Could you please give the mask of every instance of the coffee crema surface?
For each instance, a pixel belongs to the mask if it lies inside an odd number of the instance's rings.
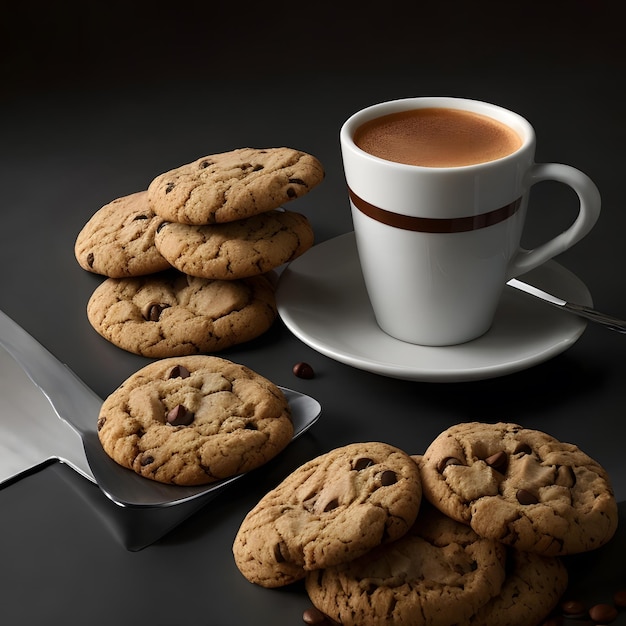
[[[510,127],[488,116],[459,109],[445,108],[422,108],[393,113],[368,121],[356,129],[353,142],[365,152],[386,160],[405,164],[429,167],[459,167],[496,160],[513,153],[523,144],[519,135]]]

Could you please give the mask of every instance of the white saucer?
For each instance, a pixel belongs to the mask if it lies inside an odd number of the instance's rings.
[[[280,278],[277,293],[278,308],[281,318],[294,335],[318,352],[345,364],[385,376],[416,381],[447,382],[477,380],[501,376],[528,368],[556,356],[574,344],[586,328],[586,322],[580,318],[552,307],[512,288],[506,287],[492,327],[484,336],[462,345],[443,347],[420,346],[403,342],[389,336],[378,327],[369,303],[358,260],[354,236],[352,232],[316,245],[285,268]],[[586,305],[592,305],[590,293],[581,280],[553,260],[525,275],[525,280],[564,299]]]

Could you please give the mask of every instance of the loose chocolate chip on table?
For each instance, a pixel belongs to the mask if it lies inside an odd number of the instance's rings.
[[[579,619],[587,616],[587,609],[584,603],[578,600],[566,600],[561,605],[561,609],[564,615],[568,617],[575,618]]]
[[[589,609],[589,616],[595,623],[604,625],[612,622],[618,617],[618,612],[616,608],[609,604],[597,604]]]
[[[626,608],[626,589],[622,590],[620,590],[615,593],[613,599],[615,605],[620,608]]]
[[[293,366],[293,371],[294,375],[300,378],[306,379],[310,379],[314,378],[314,371],[312,367],[308,363],[300,362]]]
[[[168,375],[168,379],[180,378],[184,379],[190,377],[190,372],[184,366],[180,365],[175,365],[170,371]]]
[[[304,623],[310,626],[332,626],[338,623],[334,621],[334,620],[327,616],[316,608],[312,607],[305,610],[302,618]]]
[[[179,404],[167,413],[167,421],[169,425],[176,426],[185,426],[191,423],[194,418],[194,414],[190,411],[187,410],[184,406]]]

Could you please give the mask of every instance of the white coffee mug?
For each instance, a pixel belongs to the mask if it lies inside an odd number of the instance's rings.
[[[538,266],[572,246],[588,233],[597,220],[600,210],[600,195],[594,183],[583,173],[565,164],[535,164],[535,133],[530,123],[516,113],[485,102],[449,97],[425,97],[391,101],[368,107],[351,116],[341,128],[340,141],[359,258],[367,290],[377,323],[383,331],[400,340],[421,345],[443,346],[467,342],[484,334],[490,328],[506,281]],[[486,162],[450,167],[433,167],[400,163],[374,156],[355,145],[354,132],[369,120],[400,111],[440,107],[474,112],[498,120],[514,130],[522,141],[520,147],[509,155]],[[573,188],[580,200],[579,212],[573,224],[554,238],[532,250],[521,249],[520,245],[531,185],[544,180],[559,181]]]

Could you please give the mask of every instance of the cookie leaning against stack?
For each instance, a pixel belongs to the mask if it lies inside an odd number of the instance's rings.
[[[401,537],[413,523],[417,515],[421,499],[421,490],[417,465],[405,452],[384,443],[374,442],[363,444],[353,444],[333,450],[304,464],[264,497],[245,518],[235,539],[233,549],[235,560],[240,570],[248,580],[265,587],[279,587],[303,578],[307,571],[316,570],[354,559],[381,544]]]
[[[133,374],[103,402],[97,424],[98,437],[105,451],[114,461],[144,477],[163,483],[181,485],[198,485],[211,483],[258,467],[281,452],[293,438],[293,427],[289,405],[282,391],[270,381],[246,367],[218,357],[202,355],[180,358],[162,359],[148,365]]]
[[[221,350],[254,338],[267,331],[277,316],[273,285],[262,276],[301,255],[313,245],[313,231],[305,215],[281,208],[283,204],[302,196],[324,179],[323,166],[314,156],[290,148],[243,149],[207,156],[157,176],[146,190],[113,201],[97,211],[78,234],[75,244],[75,257],[84,270],[108,277],[90,298],[87,309],[89,321],[97,332],[120,348],[145,356],[160,358]],[[170,308],[172,304],[157,299],[137,314],[137,291],[175,292],[176,308],[161,316],[164,305]],[[202,291],[203,304],[211,303],[208,309],[200,308],[178,296],[181,289],[185,292]],[[232,307],[241,304],[242,298],[246,301],[242,315]],[[112,316],[107,310],[114,302],[116,313]],[[171,288],[187,279],[187,287]]]

